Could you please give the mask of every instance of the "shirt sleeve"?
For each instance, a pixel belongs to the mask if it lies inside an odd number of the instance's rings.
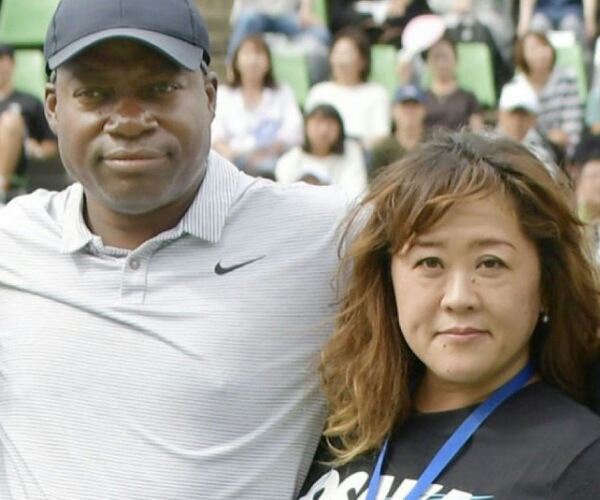
[[[469,92],[468,93],[469,97],[468,102],[468,116],[471,116],[475,114],[481,114],[482,112],[482,108],[477,98],[473,93]]]
[[[391,103],[386,89],[382,86],[377,85],[374,89],[375,98],[373,100],[370,112],[371,132],[368,136],[373,139],[387,137],[391,131]]]
[[[345,146],[346,152],[345,156],[347,160],[343,174],[341,184],[350,196],[354,198],[363,194],[367,187],[367,173],[362,149],[359,144],[351,140],[347,140]]]

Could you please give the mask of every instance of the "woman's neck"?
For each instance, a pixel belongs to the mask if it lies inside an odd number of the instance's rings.
[[[263,87],[256,85],[252,84],[248,85],[244,84],[240,87],[244,103],[248,108],[252,108],[257,106],[261,102],[262,98]]]
[[[454,410],[475,405],[485,400],[495,391],[514,377],[524,367],[522,366],[488,380],[471,384],[443,380],[433,375],[425,375],[416,392],[415,403],[417,410],[423,413],[430,413]],[[538,375],[534,375],[526,385],[540,379]]]
[[[458,88],[458,84],[456,78],[450,78],[446,79],[436,79],[431,82],[430,90],[436,95],[441,96],[445,96],[450,95],[455,92]]]
[[[539,90],[546,86],[551,74],[551,70],[540,70],[536,71],[532,71],[527,75],[527,79],[533,87],[537,90]]]

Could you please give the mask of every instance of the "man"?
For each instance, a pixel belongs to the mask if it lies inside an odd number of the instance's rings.
[[[17,194],[22,194],[26,185],[26,177],[29,159],[46,159],[55,155],[57,150],[55,138],[48,126],[44,113],[43,104],[34,96],[14,90],[13,75],[15,67],[14,51],[13,46],[0,42],[0,203],[3,203]]]
[[[392,117],[394,125],[394,131],[392,135],[382,141],[374,147],[372,152],[369,171],[369,178],[372,179],[381,168],[400,159],[406,151],[411,150],[422,141],[425,131],[424,122],[426,114],[425,101],[425,94],[420,87],[408,84],[398,88],[394,96],[392,107]]]
[[[558,151],[555,151],[550,142],[537,128],[537,118],[539,111],[539,101],[537,95],[530,85],[522,81],[513,81],[505,85],[502,89],[498,105],[498,111],[497,130],[504,135],[522,143],[536,155],[551,171],[559,160],[562,164],[563,158],[558,158]]]
[[[1,499],[119,500],[294,499],[310,463],[323,424],[324,408],[317,388],[316,363],[320,346],[330,331],[331,304],[336,300],[331,276],[336,264],[336,224],[345,209],[345,199],[336,188],[277,184],[247,176],[210,150],[210,125],[215,113],[217,81],[208,70],[210,51],[205,23],[191,0],[145,0],[143,9],[137,0],[86,0],[62,0],[51,22],[44,50],[52,76],[45,103],[49,124],[57,135],[62,162],[77,182],[61,193],[40,192],[17,198],[0,211],[2,254],[0,261],[0,438],[2,442]]]

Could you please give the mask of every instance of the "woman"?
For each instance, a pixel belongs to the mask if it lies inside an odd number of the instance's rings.
[[[305,114],[305,140],[302,146],[296,146],[281,157],[277,164],[275,174],[276,180],[283,182],[295,182],[301,180],[323,185],[331,184],[341,186],[352,198],[360,195],[367,186],[367,176],[362,149],[354,140],[346,138],[343,123],[340,115],[336,109],[329,105],[319,105]]]
[[[331,412],[324,432],[328,443],[319,452],[301,494],[301,499],[402,498],[414,500],[426,491],[438,498],[548,499],[600,499],[600,480],[596,469],[600,455],[600,419],[581,403],[588,402],[585,372],[598,351],[599,304],[593,268],[583,248],[581,228],[567,193],[525,147],[511,140],[462,132],[440,137],[418,146],[376,178],[349,227],[354,237],[347,245],[343,263],[347,284],[335,332],[323,351],[321,368]],[[442,449],[451,464],[435,455]],[[423,471],[434,471],[422,480]]]
[[[370,45],[364,34],[357,30],[349,28],[341,31],[335,36],[330,53],[330,63],[332,74],[332,81],[318,83],[310,89],[305,105],[306,109],[311,109],[318,104],[329,104],[336,108],[341,114],[347,135],[359,141],[364,149],[370,149],[372,145],[388,135],[390,131],[390,101],[386,90],[382,85],[367,81],[370,70]]]
[[[213,148],[247,173],[272,178],[276,162],[281,155],[290,148],[302,142],[302,116],[291,89],[285,85],[276,83],[272,71],[271,59],[268,47],[259,36],[249,36],[241,42],[234,54],[232,64],[232,78],[228,86],[221,86],[217,95],[217,103],[218,111],[212,125]]]
[[[431,73],[431,83],[426,93],[425,103],[427,111],[425,126],[430,129],[436,128],[457,129],[467,126],[471,131],[481,131],[484,125],[484,120],[481,107],[475,95],[468,91],[460,88],[456,75],[458,60],[456,45],[450,38],[444,36],[426,51],[426,61]]]
[[[526,81],[535,91],[539,98],[540,104],[540,111],[538,115],[538,126],[553,144],[566,152],[569,157],[573,154],[575,147],[579,142],[583,126],[583,108],[580,100],[576,76],[571,72],[556,66],[556,51],[543,33],[531,32],[518,39],[515,48],[515,63],[520,72],[515,78]]]

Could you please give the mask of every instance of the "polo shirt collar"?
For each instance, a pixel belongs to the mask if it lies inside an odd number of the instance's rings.
[[[167,231],[178,236],[186,233],[203,240],[213,243],[219,241],[229,212],[241,183],[250,184],[254,179],[243,174],[228,161],[216,153],[211,151],[208,158],[207,172],[195,198],[189,208],[175,228]],[[84,195],[82,186],[78,183],[67,188],[67,198],[64,217],[61,253],[72,253],[80,250],[97,238],[88,228],[83,217]]]

